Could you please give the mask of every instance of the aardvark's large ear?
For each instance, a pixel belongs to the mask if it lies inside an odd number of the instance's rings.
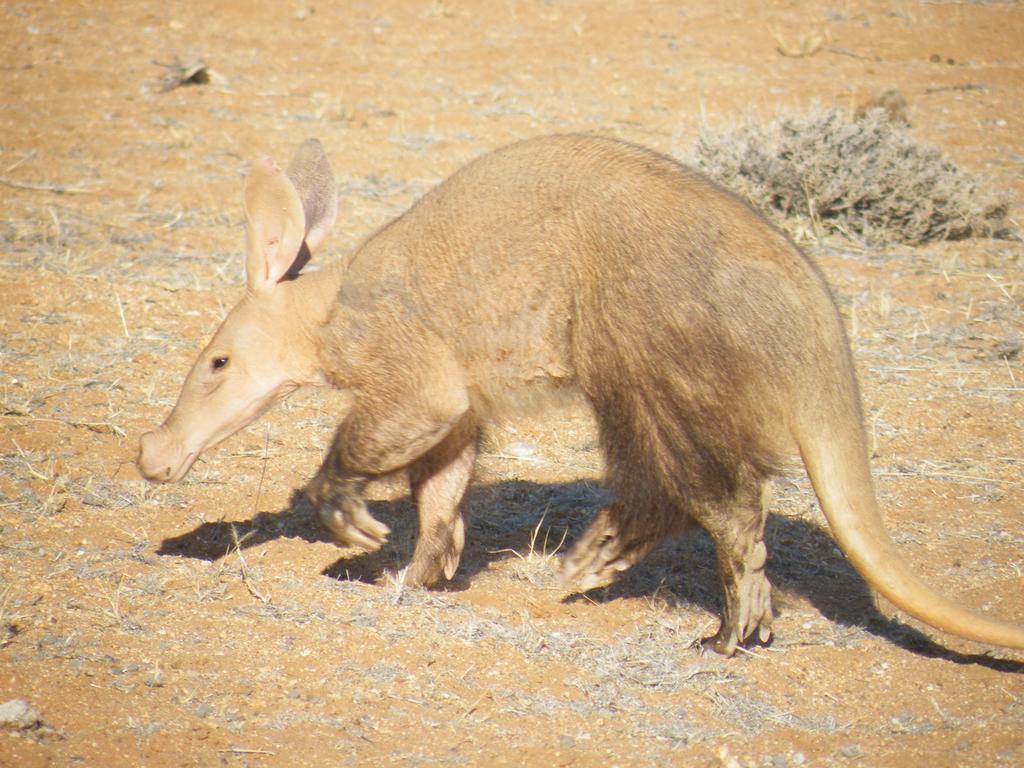
[[[310,250],[316,250],[335,222],[338,203],[337,186],[333,171],[319,140],[310,138],[299,147],[288,169],[287,174],[297,191],[301,200],[305,216],[305,240]]]
[[[302,201],[292,181],[268,157],[255,163],[248,177],[245,189],[245,209],[247,220],[246,269],[248,285],[252,292],[264,292],[272,290],[277,283],[284,278],[302,252],[306,226]]]

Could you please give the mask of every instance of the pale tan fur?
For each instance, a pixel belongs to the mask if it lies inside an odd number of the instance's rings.
[[[569,390],[583,393],[597,416],[612,503],[599,513],[564,561],[564,577],[584,589],[608,583],[665,537],[699,524],[714,538],[725,595],[725,613],[712,645],[726,654],[750,638],[769,639],[772,615],[764,540],[764,483],[787,454],[800,453],[840,544],[865,578],[903,609],[941,628],[981,640],[1024,648],[1023,630],[969,613],[925,588],[902,563],[883,530],[871,487],[857,386],[843,327],[819,269],[789,241],[738,199],[669,158],[623,142],[583,136],[550,136],[506,147],[468,165],[363,244],[351,260],[329,276],[299,276],[294,285],[313,280],[337,289],[315,334],[316,375],[352,394],[353,406],[338,428],[329,454],[306,493],[337,540],[375,549],[390,531],[370,516],[360,491],[369,478],[407,469],[419,511],[420,533],[406,578],[427,585],[456,571],[466,529],[458,505],[470,479],[481,425]],[[261,249],[267,227],[286,243],[302,238],[296,208],[310,210],[308,190],[290,190],[295,174],[257,172],[246,198],[284,200],[284,217],[250,213],[250,272],[276,273]]]

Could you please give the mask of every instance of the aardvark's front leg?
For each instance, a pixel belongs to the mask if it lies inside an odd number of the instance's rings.
[[[367,479],[357,475],[346,477],[326,469],[330,456],[307,487],[305,493],[318,512],[322,522],[339,544],[360,547],[369,551],[375,551],[385,544],[391,529],[370,515],[362,492]]]
[[[472,465],[475,430],[461,426],[468,423],[468,399],[463,389],[445,386],[423,387],[422,378],[411,382],[406,397],[397,396],[395,379],[386,380],[386,391],[378,393],[363,391],[337,430],[330,450],[317,474],[306,488],[306,495],[317,510],[323,523],[338,543],[376,551],[386,542],[390,529],[370,514],[363,496],[365,485],[370,478],[412,467],[412,479],[418,502],[422,505],[420,537],[436,535],[434,521],[422,519],[444,511],[445,523],[453,527],[462,522],[456,508]],[[428,549],[418,542],[415,571],[424,575],[453,570],[450,565],[441,562],[436,569],[423,561]],[[435,503],[433,496],[445,495],[447,504]],[[448,559],[456,564],[459,558],[448,553]],[[458,488],[447,488],[457,479]]]

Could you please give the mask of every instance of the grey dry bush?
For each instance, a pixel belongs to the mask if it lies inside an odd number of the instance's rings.
[[[722,132],[703,129],[696,148],[697,164],[708,175],[748,200],[753,206],[780,224],[787,221],[811,226],[818,235],[837,232],[875,247],[895,243],[915,245],[940,240],[973,237],[1009,237],[1013,231],[1007,217],[1010,203],[1006,197],[984,189],[979,178],[962,171],[933,146],[914,141],[904,124],[892,121],[883,109],[873,109],[854,121],[838,110],[817,109],[804,116],[784,116],[765,126],[750,123]]]

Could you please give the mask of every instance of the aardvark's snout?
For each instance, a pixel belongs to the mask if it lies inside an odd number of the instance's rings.
[[[177,440],[163,427],[143,434],[140,439],[140,448],[137,463],[140,472],[146,479],[157,482],[177,482],[187,473],[199,452],[189,452],[181,441]]]

